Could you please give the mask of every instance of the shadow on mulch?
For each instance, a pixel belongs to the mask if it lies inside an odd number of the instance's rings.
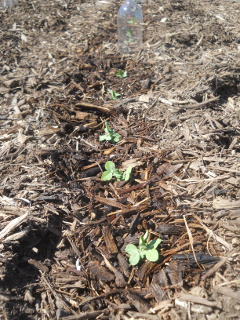
[[[49,271],[53,262],[53,258],[58,244],[61,238],[62,220],[61,215],[54,215],[48,216],[48,225],[37,224],[36,222],[29,222],[27,227],[31,227],[29,233],[17,243],[5,243],[6,251],[12,252],[12,257],[5,266],[5,277],[0,283],[2,289],[7,298],[7,302],[5,306],[6,319],[17,320],[33,319],[33,315],[36,315],[36,311],[41,308],[41,303],[42,299],[41,295],[43,291],[40,287],[39,282],[39,277],[42,271],[44,273]]]

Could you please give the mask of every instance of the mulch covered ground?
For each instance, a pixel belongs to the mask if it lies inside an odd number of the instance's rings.
[[[144,47],[136,56],[121,56],[117,48],[116,16],[120,3],[115,0],[31,1],[21,0],[10,13],[7,8],[0,11],[0,173],[0,309],[1,319],[66,319],[169,320],[173,319],[224,320],[240,319],[239,235],[240,219],[240,47],[239,2],[234,0],[205,1],[189,0],[176,1],[146,0],[142,5],[144,20]],[[158,262],[153,262],[143,259],[135,266],[131,266],[125,248],[130,243],[138,245],[139,239],[148,230],[150,234],[149,239],[161,239]],[[101,177],[106,161],[112,161],[123,171],[132,166],[131,178],[127,181],[103,181]],[[106,121],[122,137],[116,144],[98,140],[104,131]],[[115,75],[119,69],[127,72],[127,77],[121,79]],[[109,89],[121,95],[112,101]]]

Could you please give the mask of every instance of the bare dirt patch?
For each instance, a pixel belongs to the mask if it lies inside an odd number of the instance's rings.
[[[240,48],[239,5],[237,1],[168,1],[146,0],[142,6],[144,17],[144,47],[135,57],[121,56],[117,50],[116,15],[120,3],[116,1],[46,1],[19,2],[10,14],[7,10],[0,10],[0,53],[0,131],[1,155],[0,210],[1,319],[208,319],[239,319],[240,300],[239,279],[239,223],[240,143],[239,139],[240,97]],[[151,239],[161,238],[160,258],[157,262],[141,261],[135,268],[130,265],[125,249],[128,243],[138,244],[139,237],[150,230]],[[113,161],[120,170],[133,166],[130,181],[102,181],[101,176],[106,161]],[[103,134],[105,120],[122,138],[118,143],[100,142],[98,137]],[[108,89],[115,90],[120,95],[116,101],[112,101]],[[115,76],[119,69],[127,71],[127,77],[121,79]]]

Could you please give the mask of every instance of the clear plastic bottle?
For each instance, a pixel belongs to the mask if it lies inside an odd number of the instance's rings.
[[[119,50],[123,53],[134,53],[139,50],[142,44],[143,22],[143,17],[141,7],[133,0],[127,0],[120,8],[118,12],[117,20],[118,26],[118,42]]]
[[[14,5],[19,1],[17,0],[0,0],[0,8],[3,8],[8,7],[9,9],[9,11],[11,11],[13,6]]]

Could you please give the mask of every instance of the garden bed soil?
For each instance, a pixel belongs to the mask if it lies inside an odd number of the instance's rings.
[[[171,319],[226,320],[239,319],[240,305],[239,251],[240,203],[240,130],[239,126],[240,116],[240,13],[238,1],[183,0],[174,1],[146,0],[142,5],[144,20],[144,46],[136,55],[123,56],[118,52],[116,16],[120,3],[114,0],[81,1],[28,1],[22,0],[9,12],[8,8],[0,10],[0,145],[0,249],[0,319],[120,319],[167,320]],[[161,238],[158,262],[153,262],[143,259],[135,266],[131,266],[125,248],[129,243],[138,245],[139,238],[148,230],[150,234],[149,240]],[[123,172],[132,166],[131,178],[127,181],[103,181],[101,177],[106,161],[111,161]],[[104,132],[106,121],[115,132],[121,135],[119,142],[99,141]],[[125,78],[115,76],[119,69],[128,72]],[[121,95],[112,101],[109,89]]]

